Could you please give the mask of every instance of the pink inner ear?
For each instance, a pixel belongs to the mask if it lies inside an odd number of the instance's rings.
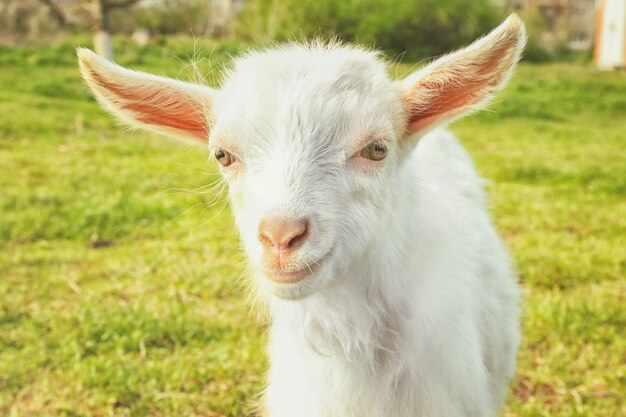
[[[451,87],[441,87],[441,85],[435,82],[427,82],[419,84],[418,88],[433,91],[435,95],[424,107],[417,107],[416,104],[409,104],[419,110],[411,112],[408,122],[408,128],[409,132],[415,132],[442,119],[452,115],[457,111],[472,105],[475,101],[476,90],[482,87],[476,83],[469,83],[469,85]]]
[[[409,91],[405,97],[406,106],[409,110],[409,116],[407,124],[407,132],[412,133],[420,130],[427,126],[459,113],[480,102],[494,92],[506,73],[507,67],[501,65],[515,48],[515,41],[511,40],[489,51],[485,55],[477,57],[475,62],[464,60],[459,63],[452,62],[447,64],[445,68],[435,68],[432,74]]]
[[[136,120],[147,124],[168,127],[177,130],[182,130],[194,136],[204,139],[208,137],[208,129],[205,115],[202,110],[191,98],[179,92],[170,90],[165,86],[153,84],[144,84],[140,88],[126,89],[118,84],[111,83],[94,70],[90,70],[90,75],[100,86],[116,96],[121,100],[117,103],[121,109],[133,111]]]

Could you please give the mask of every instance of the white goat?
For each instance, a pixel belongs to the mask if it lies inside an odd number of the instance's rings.
[[[489,35],[466,48],[443,57],[399,82],[390,80],[377,53],[335,44],[289,45],[239,57],[220,90],[123,69],[83,49],[78,51],[81,73],[101,103],[115,115],[132,126],[208,143],[229,184],[231,204],[260,291],[267,300],[272,316],[270,352],[272,365],[265,400],[268,415],[275,417],[495,417],[514,371],[520,332],[518,320],[518,291],[506,252],[490,220],[480,180],[469,157],[449,132],[435,128],[479,108],[507,81],[525,43],[524,25],[513,15]]]

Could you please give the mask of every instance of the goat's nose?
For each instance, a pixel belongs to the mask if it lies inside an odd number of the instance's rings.
[[[267,217],[260,222],[259,229],[259,239],[266,250],[271,249],[279,253],[285,253],[293,251],[300,247],[304,242],[308,235],[309,224],[307,219],[303,218],[295,219],[282,219]]]

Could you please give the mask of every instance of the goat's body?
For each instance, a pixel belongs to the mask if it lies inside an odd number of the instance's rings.
[[[480,180],[469,157],[450,133],[435,129],[481,107],[507,82],[526,40],[523,23],[513,15],[489,35],[452,54],[446,55],[399,81],[391,80],[379,54],[356,47],[336,44],[293,44],[247,54],[238,59],[219,90],[123,69],[84,50],[79,51],[81,72],[100,102],[115,115],[132,126],[208,143],[227,181],[233,210],[260,294],[269,302],[273,319],[270,348],[272,365],[266,401],[270,417],[495,417],[513,372],[519,338],[518,293],[507,255],[490,220]]]
[[[389,201],[382,230],[364,254],[346,269],[349,273],[332,288],[296,302],[276,299],[272,306],[274,319],[271,335],[271,356],[272,366],[266,400],[273,417],[492,417],[503,399],[508,381],[514,372],[515,358],[520,336],[518,321],[518,292],[506,252],[490,221],[481,182],[469,157],[450,133],[437,129],[423,138],[403,167],[395,185],[394,201]]]

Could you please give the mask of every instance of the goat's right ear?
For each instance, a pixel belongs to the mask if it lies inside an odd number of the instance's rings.
[[[158,133],[185,139],[191,139],[197,142],[207,142],[212,118],[211,114],[212,100],[216,92],[210,88],[202,85],[189,83],[136,71],[129,70],[105,60],[89,50],[80,48],[77,52],[81,74],[99,102],[113,114],[131,127],[142,128]]]

